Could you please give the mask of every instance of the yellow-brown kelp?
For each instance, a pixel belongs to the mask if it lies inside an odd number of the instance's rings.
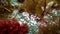
[[[5,16],[5,18],[13,12],[13,7],[10,3],[10,1],[6,0],[6,2],[5,3],[1,2],[0,5],[0,18],[4,18]]]

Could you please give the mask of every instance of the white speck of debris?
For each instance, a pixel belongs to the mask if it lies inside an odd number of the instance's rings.
[[[54,7],[58,6],[57,2],[54,6],[56,6]]]
[[[24,19],[19,19],[22,21],[24,21]]]
[[[56,14],[57,14],[57,10],[55,9],[53,9],[52,12]]]
[[[53,5],[54,3],[54,1],[52,1],[48,3],[46,7],[46,9],[47,9]]]
[[[44,12],[44,7],[43,6],[41,7]]]
[[[22,23],[23,22],[19,21],[19,24],[22,25]]]
[[[54,1],[52,1],[48,3],[48,6],[52,6],[54,3]]]
[[[44,18],[48,18],[48,16],[44,16]]]
[[[29,14],[28,12],[23,12],[22,14],[23,16],[27,16],[28,18]]]

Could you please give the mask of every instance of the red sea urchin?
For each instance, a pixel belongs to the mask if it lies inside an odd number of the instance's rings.
[[[28,32],[28,28],[27,24],[23,24],[22,27],[19,23],[19,21],[18,23],[16,19],[12,19],[6,20],[7,19],[1,20],[0,18],[0,34],[27,34]]]

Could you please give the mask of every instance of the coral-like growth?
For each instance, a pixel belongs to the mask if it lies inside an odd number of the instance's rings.
[[[3,20],[0,19],[0,34],[27,34],[28,32],[28,26],[25,24],[22,25],[22,27],[19,23],[19,21],[18,23],[16,19],[8,19],[10,20],[6,19],[8,20],[4,19],[5,20],[1,19]]]

